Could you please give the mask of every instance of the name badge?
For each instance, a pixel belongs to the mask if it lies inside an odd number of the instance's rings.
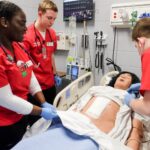
[[[54,43],[52,42],[47,42],[46,45],[49,46],[54,46]]]
[[[33,43],[34,47],[37,47],[41,45],[40,42],[35,42]]]
[[[26,62],[26,65],[29,67],[33,65],[32,61],[30,60]]]

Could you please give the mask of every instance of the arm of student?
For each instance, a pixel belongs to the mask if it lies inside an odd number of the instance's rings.
[[[52,60],[51,58],[52,62],[53,72],[53,74],[57,74],[56,69],[55,61],[54,54],[52,54]]]
[[[34,106],[32,104],[25,100],[13,94],[11,88],[9,84],[7,84],[7,85],[0,88],[0,106],[1,106],[8,109],[13,111],[19,114],[28,115],[26,114],[40,115],[42,110],[41,109],[40,107]],[[6,93],[8,94],[3,94]]]
[[[146,91],[144,94],[144,95],[143,99],[137,100],[132,100],[130,103],[131,108],[136,112],[144,115],[150,116],[150,91]]]
[[[29,89],[32,96],[34,96],[37,101],[41,104],[45,102],[45,99],[40,86],[33,72],[32,73],[32,77],[31,78],[30,85]]]

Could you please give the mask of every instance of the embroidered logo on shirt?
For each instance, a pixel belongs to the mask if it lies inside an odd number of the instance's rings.
[[[26,63],[20,60],[18,60],[17,63],[17,67],[19,68],[22,75],[22,77],[26,77],[27,76],[27,72],[26,69],[32,65],[32,62],[30,61],[26,62]]]

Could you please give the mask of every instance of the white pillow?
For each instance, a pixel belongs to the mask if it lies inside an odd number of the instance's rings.
[[[107,73],[101,78],[100,83],[100,85],[103,86],[107,85],[110,81],[112,78],[113,77],[115,76],[120,72],[116,71],[112,71]]]

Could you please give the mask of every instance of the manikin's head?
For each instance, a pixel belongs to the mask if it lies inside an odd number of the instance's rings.
[[[144,19],[140,19],[136,24],[134,28],[132,34],[132,38],[134,42],[135,40],[135,45],[138,50],[140,55],[142,55],[143,52],[149,48],[150,48],[150,18],[142,18]]]
[[[0,1],[0,32],[1,38],[4,38],[12,42],[12,41],[16,41],[18,42],[22,41],[23,37],[24,32],[25,34],[26,28],[26,17],[24,13],[20,7],[13,3],[8,1]]]
[[[54,22],[57,17],[58,9],[54,2],[53,2],[50,0],[44,0],[39,4],[38,11],[38,19],[41,26],[46,29],[51,27],[54,23]]]
[[[134,74],[130,72],[124,71],[120,73],[114,77],[112,79],[108,85],[109,86],[111,86],[118,89],[126,90],[132,85],[130,84],[139,83],[140,82],[139,78]]]

